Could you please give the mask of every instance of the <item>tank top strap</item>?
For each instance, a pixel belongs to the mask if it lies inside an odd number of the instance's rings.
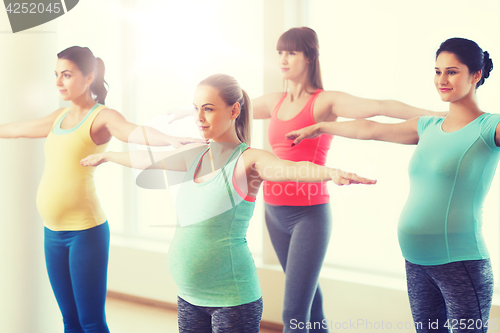
[[[309,113],[313,120],[314,120],[313,113],[313,109],[314,103],[320,92],[325,91],[322,89],[316,89],[311,95],[306,103],[304,107],[299,113],[300,114],[305,111],[309,109]],[[276,105],[272,113],[271,117],[277,118],[277,113],[279,109],[287,95],[285,92]]]
[[[197,172],[201,166],[201,160],[206,153],[208,152],[209,148],[209,146],[208,146],[202,151],[201,151],[193,161],[189,167],[186,174],[186,178],[190,180],[194,179],[194,176]]]
[[[82,130],[83,130],[90,135],[90,130],[93,123],[95,119],[102,110],[107,108],[105,105],[99,104],[85,120],[83,124],[81,126]]]
[[[239,190],[235,187],[233,182],[234,178],[234,171],[238,160],[241,155],[245,150],[250,147],[244,143],[240,143],[231,154],[226,163],[221,169],[221,172],[223,176],[227,192],[231,201],[232,207],[234,207],[242,200],[238,196]]]
[[[53,123],[51,131],[54,129],[54,128],[59,122],[70,110],[70,108],[69,107],[62,110]]]
[[[232,175],[236,163],[239,157],[249,146],[243,143],[241,143],[236,147],[235,147],[233,151],[230,155],[221,169],[223,173]],[[208,147],[199,153],[190,166],[187,171],[186,176],[190,178],[187,179],[193,179],[194,176],[198,171],[201,166],[201,161],[205,154],[209,151],[209,147]]]
[[[313,123],[317,123],[316,122],[314,118],[314,104],[320,92],[325,91],[322,89],[316,89],[315,91],[310,97],[306,105],[305,109],[309,109],[309,114]]]
[[[244,143],[240,143],[234,150],[228,159],[226,163],[223,168],[227,169],[228,171],[233,172],[234,169],[239,157],[249,146]]]
[[[287,95],[287,93],[285,92],[280,99],[273,110],[272,115],[271,113],[271,118],[277,118],[277,113],[280,107]]]

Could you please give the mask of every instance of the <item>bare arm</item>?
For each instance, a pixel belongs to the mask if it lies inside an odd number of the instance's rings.
[[[495,134],[495,141],[496,145],[500,147],[500,122],[497,126]]]
[[[258,98],[252,100],[253,112],[253,119],[266,119],[271,118],[272,112],[279,100],[283,95],[283,93],[271,93],[262,96]]]
[[[178,147],[184,144],[195,142],[201,143],[206,142],[201,139],[173,137],[148,126],[139,126],[127,121],[123,115],[115,110],[109,109],[101,110],[101,120],[109,133],[120,141],[145,145],[158,146],[166,146],[171,145],[175,147]]]
[[[54,122],[64,109],[62,108],[57,110],[49,115],[45,117],[33,120],[23,122],[7,123],[9,124],[0,125],[0,138],[42,138],[47,137],[51,130]]]
[[[405,144],[417,144],[419,140],[417,128],[419,118],[414,118],[403,122],[394,124],[389,124],[381,123],[364,119],[360,119],[352,121],[338,122],[323,122],[291,132],[286,135],[286,139],[294,140],[292,145],[296,145],[305,138],[315,138],[324,133],[341,136],[354,139],[365,140],[374,140]]]
[[[172,151],[154,152],[139,150],[140,151],[120,152],[107,152],[90,155],[80,161],[81,166],[97,166],[106,162],[111,162],[131,168],[140,169],[160,169],[176,171],[187,171],[187,166],[191,163],[193,159],[206,145],[191,144]]]
[[[319,98],[327,103],[331,113],[334,118],[339,117],[352,118],[356,119],[367,118],[375,116],[384,116],[402,119],[410,119],[415,117],[424,115],[445,117],[447,113],[443,112],[436,112],[414,107],[398,101],[392,100],[380,100],[361,98],[343,92],[333,91],[326,91],[321,94]]]
[[[345,172],[341,170],[318,165],[307,161],[295,162],[280,159],[274,154],[265,150],[255,149],[251,149],[247,155],[250,159],[252,171],[256,171],[261,179],[277,182],[287,181],[306,182],[322,182],[331,180],[338,185],[360,184],[375,184],[376,181],[361,177],[353,173]],[[245,157],[246,162],[248,157]]]

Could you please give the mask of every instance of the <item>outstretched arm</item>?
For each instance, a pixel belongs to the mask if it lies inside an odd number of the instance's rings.
[[[160,169],[176,171],[186,171],[188,163],[190,164],[192,160],[206,145],[194,144],[189,144],[173,151],[154,152],[141,150],[126,152],[106,152],[90,155],[80,161],[81,166],[97,166],[106,162],[111,162],[131,168],[140,169]]]
[[[377,181],[361,177],[353,173],[341,171],[343,170],[318,165],[307,161],[294,162],[280,159],[274,154],[265,150],[255,149],[251,149],[245,156],[245,161],[250,161],[252,171],[256,171],[258,175],[261,179],[276,182],[288,181],[303,182],[319,182],[332,181],[338,185],[363,184],[375,184]]]
[[[288,133],[285,137],[290,140],[294,140],[292,145],[296,145],[305,138],[315,138],[324,133],[341,136],[354,139],[365,140],[374,140],[405,144],[418,144],[419,138],[417,128],[419,118],[414,118],[403,122],[394,124],[389,124],[381,123],[364,119],[360,119],[352,121],[338,122],[324,122],[313,125]]]
[[[47,137],[51,130],[56,119],[64,109],[62,108],[57,110],[49,115],[45,117],[33,120],[23,122],[7,123],[9,124],[0,125],[0,138],[42,138]]]
[[[121,141],[131,143],[154,146],[166,146],[171,145],[176,148],[182,145],[195,142],[199,143],[203,143],[206,141],[202,139],[176,137],[168,135],[148,126],[139,126],[127,121],[123,115],[115,110],[110,109],[106,109],[101,112],[100,119],[109,133]]]
[[[377,116],[384,116],[402,119],[409,119],[423,115],[444,117],[448,113],[442,112],[436,112],[414,107],[398,101],[392,100],[380,100],[361,98],[343,92],[335,91],[324,91],[318,98],[318,102],[322,102],[327,103],[331,116],[335,118],[340,117],[359,119]]]

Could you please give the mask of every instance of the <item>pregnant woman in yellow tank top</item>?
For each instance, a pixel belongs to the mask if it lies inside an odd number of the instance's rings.
[[[45,225],[45,258],[50,281],[63,317],[65,332],[78,333],[104,333],[109,332],[106,322],[104,308],[106,295],[106,282],[109,246],[109,227],[104,213],[96,196],[93,175],[95,168],[85,168],[80,165],[80,160],[88,155],[104,151],[108,143],[113,136],[122,141],[145,144],[141,129],[128,121],[118,112],[103,105],[107,92],[104,79],[104,62],[99,58],[95,58],[90,49],[74,46],[59,53],[55,71],[57,88],[63,100],[71,102],[71,107],[60,109],[43,118],[30,121],[0,125],[0,138],[47,138],[45,145],[46,162],[43,176],[38,190],[37,205]],[[151,128],[145,127],[150,145],[169,145],[178,146],[188,142],[199,141],[168,136]]]

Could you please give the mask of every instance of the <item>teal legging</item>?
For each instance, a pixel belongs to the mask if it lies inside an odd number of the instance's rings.
[[[63,316],[64,328],[64,333],[110,333],[105,318],[106,285],[110,235],[108,222],[89,229],[78,231],[55,231],[45,228],[45,252],[46,264],[50,282],[57,301]]]
[[[324,204],[309,206],[278,206],[266,204],[265,208],[266,222],[273,246],[286,275],[285,282],[285,293],[283,313],[284,332],[302,333],[323,332],[329,332],[323,322],[325,318],[323,311],[321,290],[318,283],[319,275],[326,253],[331,233],[331,214],[329,204]],[[309,331],[308,327],[313,327]]]

